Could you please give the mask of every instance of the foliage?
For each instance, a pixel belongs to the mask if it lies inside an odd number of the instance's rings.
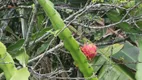
[[[24,80],[28,80],[28,78],[30,75],[30,73],[29,73],[27,68],[26,67],[24,68],[19,69],[21,70],[17,70],[14,64],[14,62],[11,56],[6,50],[6,48],[3,43],[0,42],[0,49],[1,53],[0,51],[1,61],[0,67],[4,72],[5,76],[7,80],[19,80],[19,79]],[[22,79],[21,78],[20,74],[22,74]],[[24,61],[23,59],[22,61]],[[17,78],[18,77],[20,78]]]
[[[19,78],[25,80],[29,77],[30,80],[36,80],[40,79],[43,80],[50,79],[48,80],[57,79],[84,79],[83,75],[87,76],[91,76],[93,71],[94,75],[100,80],[141,80],[141,66],[142,68],[141,61],[142,58],[141,53],[141,49],[142,21],[141,17],[142,15],[142,0],[49,0],[1,0],[0,9],[0,41],[3,43],[0,43],[0,60],[2,60],[0,64],[1,72],[0,80],[5,80],[5,78],[8,80],[19,80]],[[95,44],[97,47],[97,55],[91,61],[87,62],[88,61],[81,51],[80,47],[87,43]],[[49,5],[45,5],[46,3],[41,4],[40,1],[47,1],[51,8],[48,11],[44,9]],[[88,65],[91,65],[92,69],[83,68]],[[2,59],[5,55],[6,52],[6,59]],[[91,74],[85,74],[85,70],[86,71]],[[12,64],[6,64],[10,62]],[[52,12],[53,8],[55,10]],[[65,45],[65,47],[62,46]]]

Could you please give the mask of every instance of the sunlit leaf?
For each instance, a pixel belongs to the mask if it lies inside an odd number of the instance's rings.
[[[118,43],[116,44],[115,44],[108,46],[104,48],[99,49],[98,52],[104,55],[109,57],[110,56],[115,54],[120,51],[123,47],[125,45]]]
[[[24,66],[25,68],[28,61],[29,57],[26,52],[25,48],[21,48],[17,53],[16,59],[20,62],[21,65],[23,65],[23,68]]]
[[[22,68],[18,70],[17,71],[14,75],[15,76],[11,76],[13,77],[9,80],[30,80],[27,78],[31,75],[30,74],[27,68],[25,67],[23,68]]]
[[[0,63],[0,67],[3,71],[6,78],[8,80],[15,74],[17,70],[14,64],[14,62],[10,54],[8,52],[7,54],[6,48],[4,44],[0,42],[0,56],[1,62]]]

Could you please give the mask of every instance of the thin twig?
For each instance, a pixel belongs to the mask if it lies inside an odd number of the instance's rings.
[[[34,22],[34,21],[36,17],[37,10],[37,6],[35,5],[33,9],[33,13],[31,21],[29,26],[28,31],[26,35],[26,38],[23,45],[22,46],[22,47],[26,47],[28,45],[29,39],[31,35]]]
[[[29,60],[28,63],[30,63],[36,60],[37,60],[42,57],[51,53],[60,47],[64,46],[63,45],[63,43],[61,43],[52,48],[42,54],[41,54],[38,56],[34,58]]]

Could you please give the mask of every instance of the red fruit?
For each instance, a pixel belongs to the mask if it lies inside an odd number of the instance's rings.
[[[92,44],[84,44],[81,48],[82,51],[87,58],[88,60],[92,60],[97,54],[96,49],[97,51],[97,49],[96,45]]]

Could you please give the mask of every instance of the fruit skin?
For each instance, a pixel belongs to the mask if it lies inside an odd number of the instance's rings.
[[[84,54],[87,58],[88,60],[92,60],[97,54],[97,49],[96,44],[95,46],[92,42],[91,44],[85,44],[80,48]]]

